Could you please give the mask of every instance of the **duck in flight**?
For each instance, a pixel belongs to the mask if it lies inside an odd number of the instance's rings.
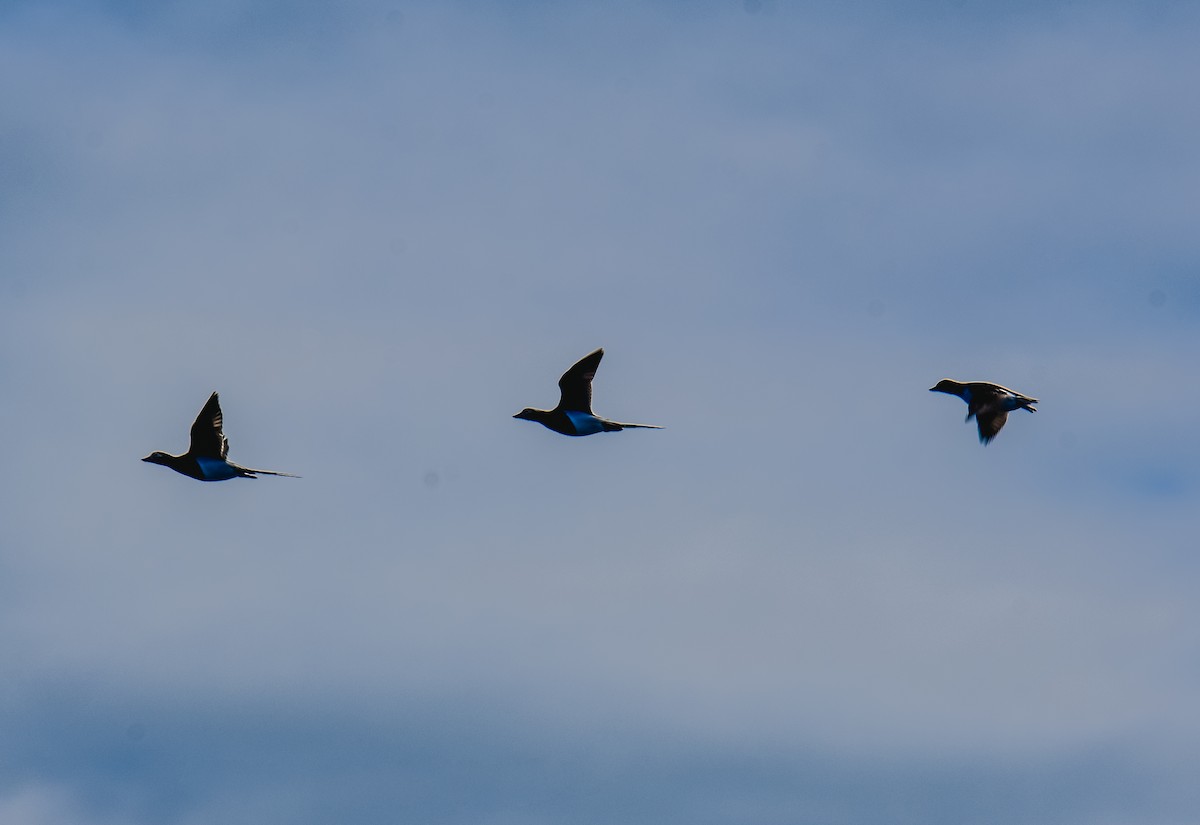
[[[166,466],[184,475],[203,481],[220,481],[237,477],[254,478],[259,474],[293,477],[300,477],[287,473],[242,467],[227,460],[228,442],[222,431],[223,418],[217,392],[213,392],[191,427],[189,450],[181,455],[172,455],[156,451],[145,457],[143,461]]]
[[[1000,385],[986,382],[960,382],[949,379],[943,379],[929,390],[958,396],[968,404],[967,422],[974,416],[977,423],[980,442],[986,445],[993,439],[1005,424],[1009,412],[1023,408],[1031,413],[1037,411],[1033,404],[1038,403],[1038,399],[1028,397]]]
[[[584,436],[602,432],[618,431],[630,428],[663,428],[656,425],[636,424],[611,421],[594,415],[591,410],[592,381],[605,351],[601,348],[582,358],[562,375],[559,381],[561,394],[559,404],[553,410],[524,409],[512,417],[537,422],[554,431],[568,436]]]

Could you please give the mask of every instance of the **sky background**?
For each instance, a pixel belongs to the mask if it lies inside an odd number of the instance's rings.
[[[1200,636],[1196,353],[1200,352],[1200,9],[1190,3],[789,2],[532,3],[16,2],[0,5],[0,416],[8,433],[0,488],[0,822],[26,825],[724,823],[1186,825],[1200,821]],[[138,460],[154,449],[183,452],[192,420],[212,390],[220,390],[233,461],[304,477],[204,484]],[[558,375],[598,345],[608,352],[594,384],[598,414],[667,427],[569,440],[511,414],[556,403]],[[1043,401],[982,448],[958,398],[926,392],[941,377],[997,381]]]

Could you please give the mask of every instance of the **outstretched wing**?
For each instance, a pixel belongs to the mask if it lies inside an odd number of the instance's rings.
[[[223,419],[217,392],[213,392],[191,427],[189,452],[195,457],[209,457],[225,459],[228,451],[228,442],[222,431]]]
[[[980,443],[987,444],[995,437],[1005,424],[1007,417],[1007,412],[1001,408],[989,406],[978,410],[976,414]]]
[[[558,407],[561,410],[570,410],[591,413],[592,381],[605,351],[600,348],[581,359],[563,374],[559,381],[561,395]]]

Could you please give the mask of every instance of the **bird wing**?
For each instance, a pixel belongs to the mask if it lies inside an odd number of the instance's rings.
[[[600,348],[581,359],[564,373],[558,382],[561,393],[558,409],[591,413],[592,381],[605,351]]]
[[[189,451],[193,456],[211,457],[225,459],[228,452],[228,441],[222,431],[223,419],[217,392],[213,392],[193,423],[190,433],[191,441]]]
[[[973,382],[969,384],[974,394],[987,394],[995,397],[1010,396],[1016,399],[1031,403],[1037,403],[1038,399],[1032,398],[1002,385],[988,382]]]
[[[987,406],[977,410],[976,414],[980,443],[987,444],[995,437],[1005,424],[1007,417],[1007,413],[1003,408],[994,406]]]

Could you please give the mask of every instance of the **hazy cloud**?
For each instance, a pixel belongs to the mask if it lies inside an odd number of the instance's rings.
[[[10,435],[0,492],[1,820],[24,823],[427,822],[1190,822],[1196,813],[1196,491],[1193,365],[1200,306],[1192,206],[1200,172],[1195,12],[1187,5],[930,3],[901,13],[889,4],[761,2],[690,5],[286,4],[11,4],[0,15],[0,410]],[[233,459],[305,476],[203,485],[137,461],[152,449],[183,450],[192,419],[211,390],[221,391]],[[596,411],[668,429],[572,440],[509,418],[525,405],[553,404],[561,370],[599,345],[609,350],[596,382]],[[959,401],[925,391],[943,376],[996,380],[1044,400],[982,449]]]

